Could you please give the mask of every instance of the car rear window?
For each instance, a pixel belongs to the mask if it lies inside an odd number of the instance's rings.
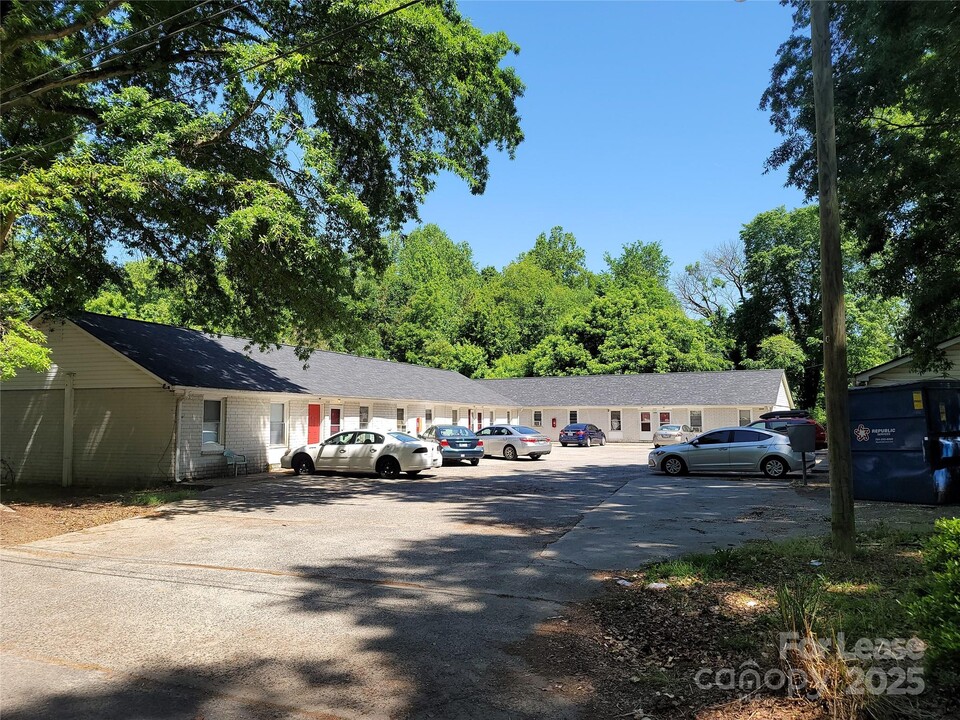
[[[437,435],[444,438],[455,437],[468,437],[472,435],[472,432],[468,429],[464,427],[441,427],[443,428],[438,428]]]
[[[566,426],[565,430],[581,430],[586,428],[586,424],[571,424],[567,426]]]
[[[680,425],[663,425],[658,429],[662,430],[671,431],[676,431],[680,429]]]
[[[396,431],[387,433],[394,438],[399,440],[403,442],[418,442],[417,438],[403,432]]]
[[[517,426],[512,429],[516,432],[523,435],[534,435],[541,433],[536,429],[524,426]]]

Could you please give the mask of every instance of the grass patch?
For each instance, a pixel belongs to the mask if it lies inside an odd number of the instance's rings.
[[[688,555],[678,559],[657,563],[625,576],[634,582],[629,586],[611,585],[611,592],[590,604],[597,630],[585,650],[603,670],[597,683],[598,713],[615,718],[637,706],[656,718],[693,718],[705,707],[725,703],[743,694],[741,688],[701,688],[693,682],[702,669],[757,667],[764,671],[781,667],[779,633],[792,628],[809,637],[843,640],[848,651],[859,639],[927,639],[912,607],[926,593],[931,571],[923,565],[923,548],[934,528],[929,522],[908,526],[878,523],[859,535],[854,558],[846,559],[833,555],[828,538],[810,537],[748,543],[740,548]],[[840,655],[826,653],[803,666],[823,679],[820,703],[799,703],[784,692],[764,690],[754,697],[811,713],[808,717],[889,717],[913,709],[913,701],[930,717],[941,717],[959,709],[949,689],[929,683],[923,697],[897,698],[871,696],[852,701],[846,688],[856,681],[857,669]],[[646,589],[650,582],[667,582],[667,590]],[[804,658],[794,657],[792,667]]]
[[[188,499],[192,499],[198,496],[198,491],[190,489],[184,489],[182,490],[160,490],[140,492],[123,498],[123,504],[150,507],[162,505],[172,502]]]

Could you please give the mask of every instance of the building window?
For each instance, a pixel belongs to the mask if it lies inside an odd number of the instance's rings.
[[[203,400],[202,444],[205,446],[214,445],[220,446],[223,443],[222,424],[222,410],[223,402],[220,400]]]
[[[641,432],[650,432],[652,428],[651,427],[651,412],[641,412]]]
[[[578,423],[578,410],[571,410],[569,413],[569,424],[574,424]]]
[[[495,420],[494,419],[494,411],[489,411],[488,418],[488,425],[493,425]]]
[[[359,429],[365,429],[369,427],[369,406],[359,406]]]
[[[671,424],[671,413],[668,411],[660,411],[659,414],[659,425],[662,426],[666,424]]]
[[[452,409],[451,424],[455,425],[459,424],[459,409]]]
[[[739,426],[745,426],[751,424],[751,412],[748,408],[747,410],[739,410]]]
[[[433,424],[433,409],[425,409],[425,423],[428,427]]]
[[[692,431],[698,433],[702,431],[702,411],[698,410],[690,410],[689,415],[689,425]]]
[[[619,431],[622,429],[621,422],[621,410],[610,410],[610,431]]]
[[[285,410],[285,405],[282,403],[270,403],[270,445],[286,445]]]
[[[535,427],[542,426],[542,411],[537,410],[533,412],[533,423]]]
[[[396,413],[396,423],[398,430],[405,430],[405,408],[397,408]]]
[[[512,411],[508,410],[507,409],[506,417],[506,421],[507,425],[512,424]]]

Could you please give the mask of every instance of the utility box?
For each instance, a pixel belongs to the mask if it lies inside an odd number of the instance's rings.
[[[812,424],[792,424],[786,426],[786,432],[794,451],[802,453],[814,453],[816,449],[816,426]]]
[[[850,425],[854,495],[855,499],[930,504],[954,503],[960,500],[960,382],[947,380],[931,380],[886,386],[855,388],[849,390]]]

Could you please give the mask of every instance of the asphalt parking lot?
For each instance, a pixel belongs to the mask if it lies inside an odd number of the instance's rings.
[[[734,545],[749,539],[827,528],[825,500],[764,479],[669,478],[647,471],[647,446],[609,445],[589,448],[559,448],[541,461],[486,459],[477,466],[445,467],[418,477],[384,481],[370,477],[282,476],[215,488],[197,499],[173,504],[156,516],[123,521],[2,550],[2,680],[0,712],[4,718],[380,718],[469,718],[578,717],[578,707],[539,688],[538,679],[508,648],[569,603],[596,593],[600,574],[689,551]]]

